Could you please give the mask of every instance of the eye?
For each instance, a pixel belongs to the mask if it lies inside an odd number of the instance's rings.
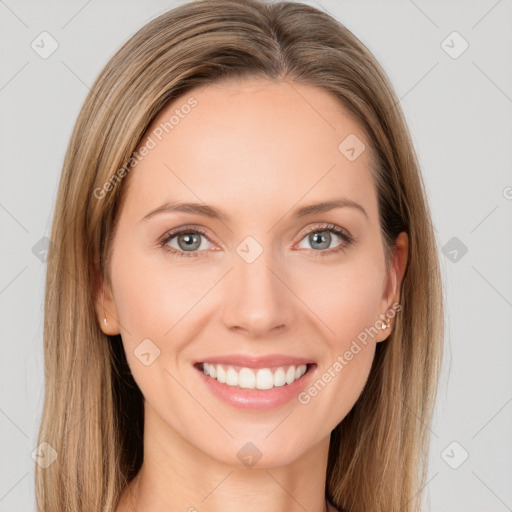
[[[333,224],[327,224],[322,226],[316,226],[307,231],[303,239],[309,243],[312,250],[316,252],[315,256],[325,256],[343,251],[351,244],[354,242],[354,238],[345,230]],[[335,238],[341,239],[341,242],[331,250],[327,251],[323,249],[329,249],[333,240],[333,233]]]
[[[208,248],[207,243],[203,243],[203,238],[208,242],[212,243],[206,232],[199,228],[186,226],[167,232],[158,244],[165,251],[181,257],[197,257]],[[343,251],[356,240],[345,230],[333,224],[327,224],[320,226],[315,226],[304,234],[302,240],[306,240],[309,244],[315,256],[326,256]],[[341,243],[330,250],[324,250],[329,248],[333,240],[333,233],[335,238],[341,239]]]
[[[192,228],[184,227],[168,232],[158,244],[160,246],[166,251],[177,255],[186,257],[191,256],[196,257],[200,255],[196,253],[198,249],[205,249],[202,239],[203,238],[210,242],[210,240],[204,231],[196,227]]]

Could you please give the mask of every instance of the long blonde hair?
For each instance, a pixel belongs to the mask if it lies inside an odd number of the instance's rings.
[[[121,493],[140,468],[143,456],[143,399],[126,362],[120,336],[105,336],[98,323],[95,302],[100,275],[110,282],[108,258],[120,204],[131,171],[126,166],[154,117],[166,104],[199,86],[222,80],[258,77],[289,80],[322,88],[338,98],[365,130],[373,158],[371,167],[377,192],[381,227],[388,255],[399,232],[406,231],[409,237],[409,259],[400,291],[400,310],[389,338],[378,345],[366,387],[351,411],[332,432],[327,471],[326,494],[339,509],[349,512],[412,512],[418,510],[428,464],[429,432],[438,383],[444,334],[442,288],[436,242],[419,165],[399,103],[385,73],[369,51],[347,28],[324,12],[301,3],[254,0],[199,0],[176,7],[148,23],[123,45],[103,69],[91,89],[80,112],[65,156],[55,209],[47,271],[44,327],[45,395],[38,443],[48,443],[57,453],[57,460],[46,469],[36,464],[36,493],[39,512],[113,512]]]

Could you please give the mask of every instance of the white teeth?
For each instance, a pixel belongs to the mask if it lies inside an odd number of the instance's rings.
[[[228,368],[227,372],[226,373],[226,384],[232,386],[238,386],[239,380],[239,374],[232,368]]]
[[[287,384],[291,384],[295,379],[295,367],[291,366],[286,373],[286,375],[285,379]]]
[[[286,383],[286,379],[285,372],[283,368],[278,368],[274,374],[274,386],[279,387],[277,386],[282,386]]]
[[[219,365],[217,368],[217,378],[218,382],[222,383],[226,383],[226,373],[223,367]]]
[[[239,373],[239,381],[238,383],[239,387],[249,389],[254,389],[256,381],[256,378],[254,374],[250,369],[246,368],[242,368]]]
[[[302,377],[307,369],[307,365],[280,367],[273,371],[268,368],[262,368],[257,370],[244,367],[238,372],[233,367],[216,364],[203,363],[203,370],[205,374],[217,380],[230,386],[246,389],[256,389],[265,390],[290,384]]]
[[[266,389],[271,389],[274,385],[274,380],[273,375],[270,369],[259,369],[256,376],[256,388],[261,390]]]

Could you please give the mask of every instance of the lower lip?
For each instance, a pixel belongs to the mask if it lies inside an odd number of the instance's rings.
[[[245,389],[224,384],[205,374],[203,370],[196,368],[202,379],[213,393],[227,404],[241,409],[252,410],[264,410],[274,408],[284,404],[296,397],[308,384],[317,367],[316,364],[309,365],[306,373],[299,379],[290,384],[272,388],[267,390],[249,389]]]

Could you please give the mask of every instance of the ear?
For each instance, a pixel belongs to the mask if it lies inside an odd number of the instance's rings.
[[[95,297],[95,307],[100,327],[104,334],[109,335],[116,335],[120,333],[120,329],[117,310],[110,285],[107,282],[107,281],[102,274],[98,279],[96,286]]]
[[[407,233],[404,231],[399,234],[395,240],[395,244],[392,250],[392,260],[388,272],[385,290],[381,302],[381,308],[379,318],[384,320],[389,327],[381,329],[376,341],[384,341],[392,331],[394,322],[393,317],[393,313],[389,314],[390,310],[395,310],[394,304],[399,302],[401,285],[405,271],[407,266],[409,249],[409,242]],[[382,325],[380,321],[378,323],[379,327]]]

